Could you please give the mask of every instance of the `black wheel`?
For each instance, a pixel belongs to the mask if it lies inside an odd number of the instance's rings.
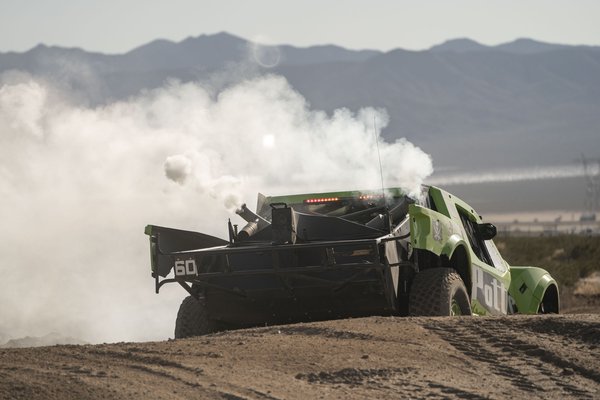
[[[214,332],[219,330],[218,324],[214,321],[208,318],[205,303],[203,298],[197,299],[191,296],[187,296],[183,301],[179,309],[177,316],[175,328],[175,337],[176,339],[203,335]]]
[[[409,307],[410,315],[415,316],[441,316],[464,315],[471,315],[471,308],[468,294],[463,281],[459,274],[454,269],[446,268],[431,268],[419,272],[415,276],[410,289],[409,300]]]
[[[559,297],[558,290],[555,285],[550,285],[546,290],[538,308],[538,314],[547,314],[554,313],[558,314],[560,306],[559,305]]]

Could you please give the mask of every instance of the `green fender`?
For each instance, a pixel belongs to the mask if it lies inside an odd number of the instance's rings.
[[[558,294],[558,286],[556,282],[547,271],[541,268],[526,266],[510,266],[511,279],[511,283],[509,288],[509,292],[516,304],[519,313],[530,314],[536,314],[548,288],[554,285]]]
[[[420,249],[427,250],[439,256],[443,255],[450,259],[459,246],[464,246],[466,250],[469,248],[462,236],[460,227],[448,217],[440,213],[427,208],[412,204],[409,208],[411,242],[413,247]],[[467,250],[467,256],[470,266],[470,255]]]
[[[470,267],[471,263],[470,254],[468,250],[469,247],[462,237],[457,234],[452,234],[448,239],[448,240],[442,249],[442,254],[447,256],[450,260],[454,254],[454,253],[457,248],[462,247],[465,249],[465,253],[467,258],[467,262]]]

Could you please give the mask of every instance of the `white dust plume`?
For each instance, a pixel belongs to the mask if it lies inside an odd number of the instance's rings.
[[[269,76],[243,81],[216,93],[195,83],[173,83],[131,99],[93,108],[71,103],[69,93],[31,77],[21,76],[18,80],[0,81],[0,265],[3,286],[0,292],[0,333],[6,337],[41,336],[53,331],[90,342],[161,339],[172,336],[177,307],[185,293],[178,285],[166,285],[159,295],[154,294],[154,283],[150,275],[148,238],[142,233],[146,223],[199,231],[222,237],[226,236],[226,218],[242,201],[252,205],[258,192],[277,194],[380,187],[380,180],[375,141],[381,132],[373,132],[374,115],[381,129],[388,120],[383,110],[363,109],[355,113],[342,109],[329,114],[311,109],[304,98],[281,77]],[[400,186],[416,194],[420,183],[432,172],[431,157],[405,140],[387,144],[379,139],[385,186]]]

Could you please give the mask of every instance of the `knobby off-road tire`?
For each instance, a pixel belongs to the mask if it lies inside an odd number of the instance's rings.
[[[454,269],[446,268],[433,268],[424,270],[416,274],[410,289],[409,300],[409,307],[410,315],[415,316],[439,316],[462,315],[471,315],[471,308],[468,294],[463,281],[459,274]]]
[[[177,339],[203,335],[210,333],[217,332],[219,329],[218,324],[214,321],[208,318],[208,315],[203,297],[198,300],[191,296],[187,296],[183,301],[179,309],[177,316],[175,328],[175,338]]]

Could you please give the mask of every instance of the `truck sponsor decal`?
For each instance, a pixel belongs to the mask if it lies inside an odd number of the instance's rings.
[[[473,283],[473,293],[475,298],[492,314],[507,314],[507,290],[503,283],[491,274],[487,273],[482,269],[474,266],[473,271],[474,276]]]
[[[433,239],[439,242],[443,241],[442,240],[442,229],[441,224],[439,220],[434,220],[432,225],[433,229]]]

